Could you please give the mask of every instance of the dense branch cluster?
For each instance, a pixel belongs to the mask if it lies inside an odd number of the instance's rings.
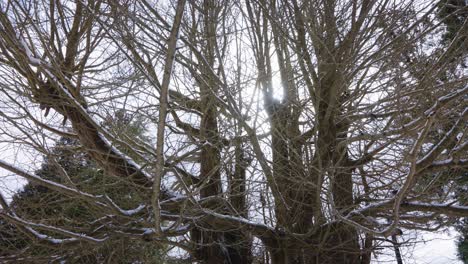
[[[462,1],[442,1],[436,4],[422,1],[244,0],[153,1],[149,0],[25,1],[13,0],[0,4],[0,142],[46,158],[42,169],[21,165],[25,160],[0,160],[0,167],[10,174],[27,179],[31,184],[10,203],[5,196],[0,199],[1,234],[21,234],[22,239],[13,241],[0,261],[85,261],[82,256],[96,250],[94,261],[113,261],[117,244],[133,252],[127,260],[152,261],[164,251],[178,250],[174,258],[203,263],[371,263],[371,253],[405,229],[438,230],[468,216],[468,207],[459,185],[467,175],[468,161],[467,118],[468,81],[466,65],[468,21],[467,5]]]

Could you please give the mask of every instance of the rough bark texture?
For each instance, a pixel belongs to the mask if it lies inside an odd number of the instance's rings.
[[[202,185],[200,192],[200,199],[222,195],[221,178],[221,171],[220,150],[222,146],[220,139],[218,128],[218,109],[216,97],[220,89],[218,83],[213,75],[213,69],[219,66],[219,57],[217,58],[216,50],[218,45],[216,35],[217,34],[218,16],[223,8],[222,4],[217,3],[212,0],[206,0],[203,2],[204,18],[203,23],[204,37],[204,44],[202,55],[204,60],[206,60],[206,64],[200,68],[199,85],[201,98],[202,114],[200,126],[200,134],[203,145],[201,149],[200,164],[200,173]],[[250,239],[243,234],[240,230],[228,230],[224,232],[211,231],[201,228],[193,231],[193,239],[198,245],[196,251],[196,258],[207,264],[224,263],[234,264],[247,263],[251,263]],[[243,195],[244,188],[242,180],[245,179],[245,173],[240,164],[236,164],[235,173],[234,191],[233,196],[234,208],[245,215],[246,210]],[[240,153],[236,154],[240,160],[241,158]],[[210,208],[217,211],[220,208]]]

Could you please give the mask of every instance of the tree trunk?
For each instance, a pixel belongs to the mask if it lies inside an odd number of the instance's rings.
[[[201,73],[199,77],[204,80],[198,83],[200,87],[202,111],[203,113],[200,126],[201,139],[206,142],[201,149],[200,178],[203,185],[200,191],[200,199],[222,195],[220,164],[220,149],[222,145],[219,139],[218,124],[218,111],[215,97],[218,91],[218,84],[212,70],[216,67],[217,42],[216,34],[217,16],[220,9],[216,1],[210,0],[203,1],[204,17],[204,31],[205,37],[204,58],[208,65],[203,65],[200,69]],[[226,231],[227,232],[212,231],[196,228],[192,233],[192,239],[197,245],[195,252],[195,257],[203,263],[210,264],[242,264],[251,262],[250,239],[244,234],[238,230]],[[245,171],[238,162],[243,158],[239,155],[236,165],[234,187],[238,193],[236,198],[233,199],[237,212],[246,213],[244,191]],[[211,208],[214,210],[219,210],[219,208]]]
[[[279,239],[273,242],[265,241],[271,256],[272,264],[332,264],[336,263],[351,264],[365,263],[365,256],[360,254],[359,248],[356,249],[355,236],[351,235],[357,233],[354,229],[342,224],[333,224],[325,228],[310,238],[300,241],[289,239]]]

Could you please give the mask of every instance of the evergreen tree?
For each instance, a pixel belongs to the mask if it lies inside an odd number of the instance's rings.
[[[457,241],[458,252],[458,256],[464,263],[468,263],[468,217],[465,217],[458,220],[455,226],[456,229],[460,234]],[[457,180],[458,187],[456,190],[456,196],[458,200],[461,205],[468,205],[468,171],[465,170],[464,172],[460,173],[460,177]]]
[[[455,52],[460,59],[460,65],[462,68],[466,68],[466,55],[468,48],[467,34],[463,27],[465,26],[468,16],[468,3],[464,0],[447,0],[439,2],[439,15],[446,27],[446,30],[443,36],[443,43],[446,45],[451,45],[453,52]],[[468,218],[464,217],[456,221],[455,227],[460,233],[457,243],[459,257],[464,263],[468,263]],[[468,205],[468,173],[465,169],[461,171],[456,171],[460,176],[455,179],[456,191],[456,197],[461,205]],[[457,34],[462,34],[455,43],[450,43],[456,39]]]
[[[12,256],[14,252],[19,259],[22,252],[27,251],[29,256],[34,256],[33,262],[49,261],[54,258],[63,259],[70,263],[164,263],[163,247],[155,247],[153,243],[140,240],[136,241],[124,236],[111,237],[97,248],[84,244],[71,249],[36,243],[31,247],[19,228],[1,221],[0,225],[1,247],[5,255]],[[120,205],[130,204],[142,199],[137,192],[125,184],[107,176],[104,171],[100,170],[80,146],[78,140],[70,138],[62,137],[49,154],[44,157],[44,161],[40,169],[34,173],[39,177],[65,185],[73,185],[84,191],[97,195],[105,195],[109,197]],[[20,216],[24,219],[65,228],[74,227],[73,231],[89,230],[89,226],[83,225],[97,218],[95,217],[84,202],[64,195],[42,186],[30,183],[14,196],[10,207]],[[131,116],[123,111],[118,111],[115,116],[106,118],[102,125],[122,137],[128,136],[143,137],[144,132],[143,119],[132,120]],[[105,228],[105,218],[102,222],[96,223],[95,229]]]

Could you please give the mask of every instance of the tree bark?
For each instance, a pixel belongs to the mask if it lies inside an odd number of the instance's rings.
[[[216,1],[210,0],[203,1],[204,19],[204,43],[203,54],[206,61],[207,65],[200,67],[201,74],[199,80],[204,80],[199,82],[201,98],[202,111],[202,115],[200,127],[201,138],[205,142],[201,149],[200,178],[203,185],[200,191],[200,199],[222,195],[220,164],[220,153],[222,144],[218,129],[218,107],[216,103],[216,96],[219,90],[219,85],[216,80],[217,76],[213,76],[216,65],[217,51],[218,47],[216,34],[217,18],[220,8]],[[213,264],[223,263],[232,264],[250,263],[252,261],[250,249],[250,238],[239,230],[229,230],[224,232],[204,230],[203,228],[196,228],[192,233],[193,240],[197,243],[197,247],[195,255],[202,263]],[[237,198],[233,198],[235,209],[245,217],[246,210],[244,192],[245,172],[240,163],[236,163],[234,188],[236,188]],[[237,162],[241,162],[242,156],[240,147],[236,150]],[[215,210],[220,208],[211,208]]]

